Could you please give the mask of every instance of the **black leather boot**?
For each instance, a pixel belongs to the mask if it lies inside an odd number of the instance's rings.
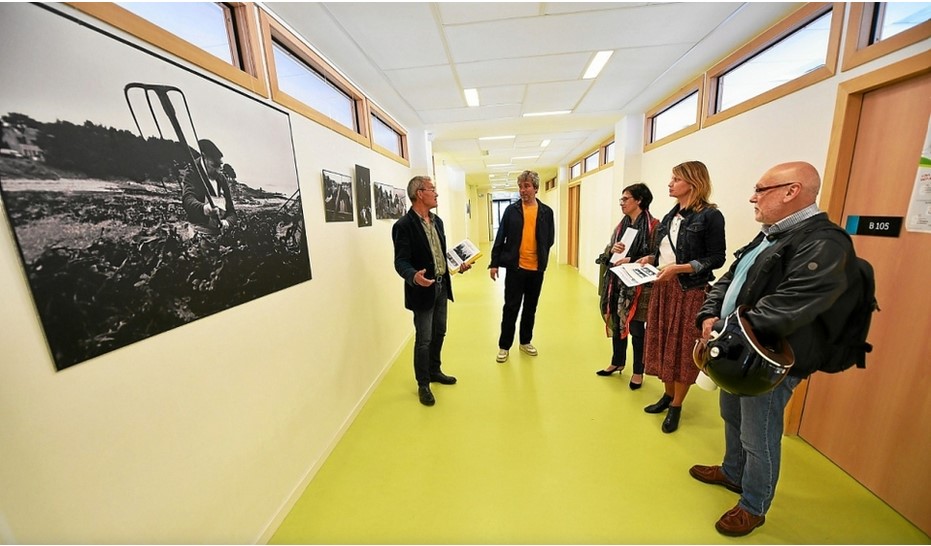
[[[667,414],[662,424],[662,431],[665,433],[670,433],[677,430],[681,414],[681,407],[669,406]]]
[[[673,399],[670,395],[665,394],[655,403],[645,407],[644,411],[648,413],[655,414],[661,413],[667,409]]]

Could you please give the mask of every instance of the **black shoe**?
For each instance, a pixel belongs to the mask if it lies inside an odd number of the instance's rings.
[[[596,371],[596,374],[600,376],[610,376],[616,372],[619,374],[624,370],[624,366],[616,366],[612,365],[605,369]]]
[[[420,386],[418,390],[419,398],[421,403],[426,406],[433,406],[435,403],[435,398],[430,389],[429,386]]]
[[[657,414],[662,412],[666,410],[669,406],[673,398],[665,393],[657,402],[644,408],[645,412],[653,414]]]
[[[642,386],[642,382],[640,383],[636,383],[631,380],[629,383],[629,386],[630,390],[636,390],[641,388]]]
[[[430,375],[430,382],[436,382],[445,385],[452,385],[457,383],[457,378],[453,376],[449,376],[441,372],[437,372]]]
[[[675,431],[678,427],[681,414],[681,407],[670,406],[661,428],[664,433],[670,433]]]

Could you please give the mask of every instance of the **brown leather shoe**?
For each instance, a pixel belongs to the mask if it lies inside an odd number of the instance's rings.
[[[753,515],[737,505],[726,513],[716,522],[715,527],[718,532],[724,535],[735,537],[745,536],[765,522],[765,516],[761,516]]]
[[[695,465],[688,471],[693,478],[705,483],[717,485],[721,485],[730,490],[737,493],[742,493],[742,487],[730,481],[724,474],[721,466],[713,466]]]

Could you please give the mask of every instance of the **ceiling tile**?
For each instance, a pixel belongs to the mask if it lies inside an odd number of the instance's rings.
[[[331,15],[378,67],[384,70],[438,65],[447,63],[443,40],[429,3],[418,2],[392,3],[387,2],[343,3],[326,3]],[[404,24],[386,24],[386,21],[396,21]]]
[[[497,59],[478,62],[456,63],[456,69],[463,87],[482,87],[498,85],[575,80],[581,77],[591,57],[590,53],[577,53],[573,54],[536,56],[521,58]]]

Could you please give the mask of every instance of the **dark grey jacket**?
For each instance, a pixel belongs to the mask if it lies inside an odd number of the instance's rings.
[[[397,272],[404,280],[405,308],[412,310],[425,310],[433,307],[437,287],[435,283],[429,287],[423,287],[414,283],[413,279],[417,271],[425,269],[425,278],[435,279],[435,266],[432,251],[418,215],[411,207],[403,217],[396,221],[392,228],[392,237],[394,244],[394,265]],[[443,222],[438,216],[433,215],[432,219],[441,243],[444,257],[447,249]],[[453,295],[448,268],[443,277],[444,282],[448,288],[448,300],[453,301]]]

